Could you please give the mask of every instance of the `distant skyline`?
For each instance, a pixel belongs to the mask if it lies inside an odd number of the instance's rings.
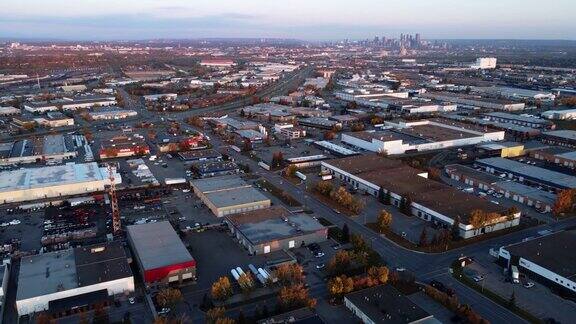
[[[576,11],[576,0],[535,1],[531,0],[360,0],[353,1],[333,0],[150,0],[29,0],[23,1],[8,0],[0,2],[0,38],[58,39],[63,40],[133,40],[158,38],[177,39],[210,38],[286,38],[308,40],[364,39],[376,36],[396,37],[401,33],[421,33],[425,39],[555,39],[576,40],[576,21],[573,16]]]

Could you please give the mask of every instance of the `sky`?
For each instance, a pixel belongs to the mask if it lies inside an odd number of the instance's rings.
[[[72,40],[133,40],[163,38],[168,39],[223,38],[286,38],[308,40],[365,39],[377,36],[396,37],[401,33],[421,33],[424,39],[567,39],[576,40],[576,0],[331,0],[0,0],[0,37]]]

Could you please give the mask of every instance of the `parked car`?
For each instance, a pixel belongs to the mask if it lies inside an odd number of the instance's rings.
[[[535,286],[536,285],[532,282],[526,282],[523,286],[528,289],[529,289]]]
[[[472,278],[475,282],[479,282],[485,279],[482,275],[475,275],[477,276],[473,276]]]
[[[321,269],[325,268],[325,264],[324,263],[320,263],[316,265],[316,269]]]

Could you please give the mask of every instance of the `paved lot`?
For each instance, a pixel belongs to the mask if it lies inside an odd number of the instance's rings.
[[[506,276],[503,273],[503,268],[487,259],[482,260],[478,260],[467,267],[470,274],[481,274],[486,278],[480,283],[486,288],[507,299],[514,293],[516,300],[516,304],[520,307],[527,310],[539,318],[552,318],[563,323],[569,323],[573,322],[576,311],[576,303],[563,299],[552,292],[547,287],[527,278],[522,277],[521,282],[531,281],[535,283],[534,287],[527,289],[521,284],[515,284],[505,281]]]

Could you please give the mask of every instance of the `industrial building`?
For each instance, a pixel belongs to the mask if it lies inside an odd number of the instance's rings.
[[[70,159],[77,156],[76,147],[72,136],[57,134],[54,135],[48,135],[41,137],[36,137],[20,140],[14,142],[0,143],[0,165],[5,165],[25,163],[34,163],[40,161],[48,161],[52,160],[59,161]]]
[[[237,164],[233,161],[211,160],[207,161],[205,160],[192,163],[191,168],[196,174],[199,178],[206,178],[220,176],[231,175],[235,174],[239,172],[239,168]]]
[[[525,109],[525,103],[518,102],[507,100],[497,99],[451,92],[427,92],[420,95],[420,96],[425,98],[455,103],[460,105],[473,106],[482,108],[506,111],[517,111]]]
[[[123,119],[131,117],[134,117],[138,115],[137,111],[133,110],[126,109],[122,109],[118,107],[109,107],[105,108],[100,108],[94,111],[88,112],[88,120],[114,120]]]
[[[344,133],[341,138],[342,142],[358,148],[373,152],[384,152],[391,155],[402,154],[409,152],[423,151],[470,145],[495,141],[502,141],[506,132],[463,124],[454,121],[433,119],[411,122],[386,123],[388,129],[380,131],[368,131],[348,133]]]
[[[499,253],[499,261],[508,269],[516,265],[521,273],[550,287],[564,295],[572,297],[576,297],[576,261],[573,250],[576,245],[576,230],[571,229],[542,236],[500,248]]]
[[[313,243],[324,242],[327,238],[328,229],[323,226],[315,219],[305,214],[294,214],[282,207],[274,207],[257,210],[226,216],[225,221],[231,231],[243,246],[248,250],[250,254],[265,254],[280,250],[286,250],[303,246]]]
[[[342,128],[342,123],[327,118],[319,117],[307,117],[309,118],[304,118],[299,120],[298,122],[300,126],[314,128],[330,130]]]
[[[505,158],[510,157],[508,158],[522,156],[524,153],[524,144],[517,142],[496,142],[494,143],[482,144],[478,146],[478,151],[486,156],[491,157],[497,156]]]
[[[53,128],[69,126],[74,126],[74,119],[65,115],[58,111],[56,112],[48,112],[45,117],[40,117],[33,119],[40,125],[46,127]]]
[[[411,323],[432,324],[441,323],[430,314],[423,310],[403,294],[391,285],[387,284],[373,287],[350,293],[344,296],[344,304],[353,314],[359,318],[360,322],[367,324],[387,323],[388,324],[406,324]]]
[[[66,97],[61,99],[63,100],[59,103],[64,111],[68,110],[72,110],[85,109],[96,107],[103,107],[116,105],[117,103],[115,96],[105,96],[85,95],[83,96],[74,97],[70,98]]]
[[[150,153],[150,149],[146,141],[138,133],[131,136],[117,136],[105,141],[104,140],[99,143],[100,148],[99,151],[99,155],[100,159],[123,157],[128,157],[140,155],[145,155]]]
[[[6,116],[17,115],[21,114],[21,110],[17,108],[10,106],[0,106],[0,116]]]
[[[16,306],[19,316],[45,311],[52,313],[62,313],[74,308],[88,309],[91,305],[109,302],[116,295],[134,293],[134,280],[123,246],[118,243],[108,243],[22,257],[20,265],[16,298]]]
[[[61,197],[80,194],[86,194],[103,191],[110,182],[107,168],[104,167],[100,168],[96,162],[82,164],[68,163],[64,165],[12,170],[0,173],[0,203],[9,203],[26,201],[49,198]],[[114,177],[117,183],[121,183],[121,176],[117,172]]]
[[[569,120],[576,119],[576,109],[565,109],[563,110],[551,110],[541,113],[541,116],[548,119],[557,120]]]
[[[548,147],[540,149],[532,150],[529,152],[529,156],[539,160],[542,160],[571,169],[576,169],[576,151],[572,149],[569,149],[561,147]]]
[[[484,114],[485,118],[490,119],[488,120],[504,123],[510,123],[521,126],[539,129],[547,129],[552,130],[556,127],[551,121],[534,117],[522,115],[518,115],[509,113],[501,112],[493,112]]]
[[[127,227],[127,238],[136,260],[141,274],[147,287],[172,284],[177,283],[179,284],[196,279],[196,262],[189,252],[172,226],[167,220],[162,222],[150,223],[138,225],[132,225]]]
[[[520,183],[531,185],[535,185],[558,191],[559,190],[576,188],[576,177],[571,175],[566,174],[523,163],[516,161],[497,157],[492,158],[482,159],[475,161],[475,164],[483,168],[489,173],[498,174],[504,178],[513,179]]]
[[[271,201],[259,191],[237,176],[232,175],[191,181],[191,185],[195,193],[218,218],[227,215],[271,207]]]
[[[571,148],[576,148],[576,130],[557,130],[555,131],[545,132],[541,134],[542,140],[546,144],[560,146]]]
[[[556,200],[556,195],[552,193],[519,183],[503,179],[497,176],[483,172],[477,170],[463,165],[448,165],[445,168],[447,174],[454,180],[462,182],[471,187],[486,191],[492,190],[503,195],[507,198],[522,204],[533,207],[542,212],[550,212]]]
[[[198,150],[179,152],[178,156],[182,161],[187,162],[193,162],[214,161],[218,161],[222,159],[222,154],[215,150],[211,149],[206,149],[204,150]]]
[[[410,214],[448,229],[456,222],[458,223],[460,237],[465,239],[519,225],[520,213],[509,215],[509,211],[499,205],[488,203],[484,200],[473,195],[467,194],[442,183],[427,179],[427,173],[404,165],[401,161],[388,159],[375,155],[365,155],[321,162],[322,173],[331,174],[342,183],[348,184],[353,188],[383,199],[389,199],[391,204],[399,208],[406,204],[410,204],[404,208],[409,210]],[[478,211],[499,216],[480,227],[473,226],[471,219],[474,211]],[[387,198],[381,197],[383,193]]]

